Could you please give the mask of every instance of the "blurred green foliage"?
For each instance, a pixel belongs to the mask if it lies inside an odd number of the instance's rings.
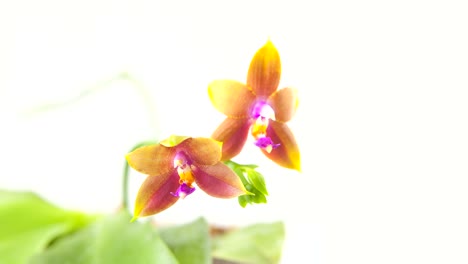
[[[206,264],[212,263],[212,257],[245,263],[278,263],[284,238],[284,228],[282,223],[258,224],[242,228],[213,237],[210,233],[210,228],[205,219],[201,218],[186,224],[159,228],[150,222],[130,222],[131,215],[124,210],[114,214],[98,216],[63,209],[50,204],[33,193],[4,191],[0,191],[0,264],[88,264],[105,263],[120,264],[129,263]]]

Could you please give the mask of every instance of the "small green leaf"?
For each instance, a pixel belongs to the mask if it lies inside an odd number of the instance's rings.
[[[256,189],[253,189],[252,192],[256,195],[252,196],[251,197],[251,203],[267,203],[267,200],[265,195]]]
[[[223,162],[232,169],[237,168],[245,168],[254,169],[258,168],[258,165],[252,164],[239,164],[230,160],[225,161]]]
[[[230,232],[215,238],[213,241],[213,257],[230,261],[235,261],[243,263],[260,264],[269,264],[280,263],[282,248],[285,234],[284,225],[282,222],[274,222],[276,223],[264,224],[256,224],[237,230]]]
[[[245,208],[247,204],[251,203],[250,202],[249,198],[245,196],[247,196],[248,195],[243,195],[238,197],[238,202],[241,207]]]
[[[246,170],[246,173],[249,180],[256,189],[265,195],[268,195],[268,191],[267,190],[265,181],[263,175],[256,171],[252,169],[248,170]]]
[[[205,219],[201,218],[187,224],[164,228],[159,230],[161,237],[167,244],[181,264],[186,263],[208,264],[212,263],[211,256],[211,243],[209,231],[209,227]]]
[[[256,204],[263,203],[267,203],[267,200],[265,195],[253,187],[254,186],[250,184],[246,184],[245,186],[247,190],[253,194],[239,196],[238,199],[239,204],[240,204],[244,209],[247,204],[251,204],[258,203]]]
[[[31,256],[40,252],[53,240],[60,236],[74,231],[82,227],[95,220],[96,216],[91,216],[78,212],[64,210],[48,203],[35,194],[28,192],[16,192],[0,190],[0,263],[19,264],[25,263]]]
[[[178,262],[167,246],[155,231],[153,226],[149,223],[130,222],[131,216],[126,212],[122,212],[118,214],[109,216],[81,230],[70,236],[64,237],[53,244],[44,252],[36,256],[31,260],[30,264],[85,264],[108,263],[116,264],[139,263],[160,263],[177,264]]]
[[[263,203],[267,203],[266,197],[268,193],[266,185],[264,178],[262,174],[255,170],[258,167],[255,165],[242,165],[229,160],[224,163],[231,168],[238,176],[241,180],[244,186],[249,193],[248,195],[243,195],[238,197],[238,202],[241,207],[245,208],[247,204]]]

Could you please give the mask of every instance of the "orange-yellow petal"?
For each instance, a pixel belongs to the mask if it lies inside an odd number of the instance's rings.
[[[142,173],[150,175],[158,175],[166,173],[173,168],[173,158],[175,154],[175,149],[162,146],[162,145],[157,144],[155,145],[143,146],[127,154],[126,158],[130,166],[136,170]]]
[[[246,189],[237,175],[227,166],[223,162],[218,162],[217,164],[210,166],[203,166],[197,167],[194,173],[197,186],[211,196],[221,198],[233,198],[247,193]]]
[[[267,136],[270,137],[275,144],[281,144],[269,153],[262,149],[262,152],[270,159],[279,165],[286,168],[293,169],[300,171],[301,170],[300,159],[300,154],[299,149],[293,134],[286,124],[270,120],[269,126],[267,130]]]
[[[215,164],[220,161],[222,154],[222,143],[211,138],[204,138],[200,137],[198,138],[192,138],[188,139],[182,143],[177,147],[177,150],[183,150],[190,158],[195,164],[200,165],[211,165]]]
[[[252,88],[253,92],[260,97],[267,97],[271,95],[277,88],[279,83],[281,72],[281,65],[279,53],[271,41],[268,41],[264,46],[257,51],[252,60],[249,68],[247,80],[247,85]]]
[[[281,122],[286,122],[290,120],[294,115],[296,111],[298,104],[298,99],[297,90],[292,88],[284,88],[277,91],[271,95],[267,102],[273,109],[275,113],[275,120]]]
[[[221,124],[215,131],[212,136],[213,139],[223,142],[222,151],[222,156],[221,160],[228,160],[234,157],[240,153],[247,139],[250,126],[251,126],[251,118],[239,119],[226,118]]]
[[[210,99],[214,107],[219,111],[229,117],[234,118],[245,118],[249,116],[249,112],[252,105],[256,97],[247,87],[246,85],[236,81],[228,80],[217,80],[209,84],[208,91]]]
[[[139,189],[136,200],[134,210],[134,219],[144,216],[152,215],[160,212],[172,206],[179,198],[174,196],[170,192],[176,192],[179,186],[179,178],[175,169],[171,171],[157,176],[148,176]]]

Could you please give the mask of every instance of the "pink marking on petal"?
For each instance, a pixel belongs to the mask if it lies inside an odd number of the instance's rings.
[[[251,113],[252,118],[257,119],[260,117],[262,117],[269,118],[274,120],[275,118],[275,113],[273,109],[267,102],[263,101],[258,101],[254,106]]]

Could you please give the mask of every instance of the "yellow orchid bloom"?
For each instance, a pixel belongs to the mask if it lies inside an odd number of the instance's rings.
[[[195,184],[209,195],[220,198],[233,198],[248,193],[238,176],[227,166],[220,161],[222,144],[210,138],[195,138],[180,136],[173,136],[155,145],[143,146],[127,154],[126,158],[130,166],[139,172],[149,175],[140,188],[136,199],[134,211],[134,218],[156,214],[170,207],[180,199],[194,192]]]
[[[293,134],[286,124],[295,114],[298,104],[297,90],[290,88],[284,88],[277,91],[281,73],[281,65],[279,53],[271,41],[268,41],[254,56],[249,67],[246,84],[231,80],[216,80],[209,84],[208,90],[211,101],[215,108],[227,116],[225,120],[215,131],[212,136],[213,139],[223,142],[222,155],[222,160],[228,160],[239,154],[246,142],[249,132],[255,138],[255,143],[267,157],[281,166],[292,169],[300,170],[300,152]]]

